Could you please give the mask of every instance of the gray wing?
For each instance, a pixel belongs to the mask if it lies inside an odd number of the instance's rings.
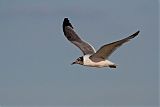
[[[93,58],[100,58],[105,59],[109,57],[115,50],[123,44],[127,42],[136,36],[137,36],[140,31],[137,31],[137,32],[128,37],[118,41],[108,44],[105,45],[100,48],[96,53],[89,57],[92,59]]]
[[[73,29],[72,25],[71,24],[68,19],[69,18],[65,18],[63,22],[63,31],[65,36],[69,41],[75,45],[82,51],[84,55],[88,54],[92,54],[96,52],[95,51],[93,47],[89,44],[81,39],[76,33]]]

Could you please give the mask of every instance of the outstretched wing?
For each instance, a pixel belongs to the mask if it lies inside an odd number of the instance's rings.
[[[123,44],[127,42],[136,36],[137,36],[140,31],[137,31],[137,32],[128,37],[118,41],[108,44],[105,45],[100,48],[96,53],[89,57],[92,59],[93,58],[100,58],[105,59],[109,57],[115,50]]]
[[[72,25],[71,24],[68,19],[69,18],[65,18],[63,22],[63,31],[65,36],[69,41],[75,45],[82,51],[84,55],[88,54],[92,54],[96,52],[95,51],[93,47],[89,44],[81,39],[76,33],[73,29]]]

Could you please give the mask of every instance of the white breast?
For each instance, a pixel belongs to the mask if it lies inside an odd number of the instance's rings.
[[[84,58],[84,62],[83,62],[85,66],[98,67],[109,67],[107,66],[112,65],[115,64],[110,61],[106,60],[98,62],[93,62],[92,59],[91,61],[89,57],[92,55],[86,55],[82,58]]]

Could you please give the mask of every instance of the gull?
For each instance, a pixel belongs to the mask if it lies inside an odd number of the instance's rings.
[[[108,44],[104,45],[97,51],[95,51],[95,50],[92,45],[91,45],[79,37],[77,33],[75,32],[73,27],[68,18],[64,18],[63,25],[63,30],[64,34],[67,39],[81,50],[83,54],[84,55],[76,59],[77,60],[73,62],[72,65],[75,64],[79,64],[84,66],[95,67],[99,68],[103,67],[116,68],[117,66],[118,65],[108,60],[108,57],[119,47],[123,44],[129,41],[133,38],[137,36],[138,35],[140,31],[138,31],[131,35],[125,38]]]

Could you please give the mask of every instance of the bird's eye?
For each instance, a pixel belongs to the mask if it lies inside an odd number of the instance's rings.
[[[78,60],[79,61],[83,61],[83,57],[79,57]]]

